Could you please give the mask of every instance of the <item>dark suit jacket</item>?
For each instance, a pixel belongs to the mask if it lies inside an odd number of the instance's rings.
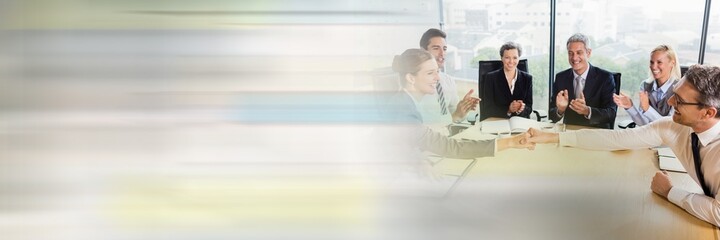
[[[532,76],[524,71],[517,70],[517,79],[513,93],[511,95],[503,69],[490,72],[485,75],[483,85],[484,97],[481,102],[482,104],[481,108],[482,120],[489,117],[508,118],[507,112],[511,102],[515,100],[522,100],[525,105],[525,109],[518,114],[512,112],[511,116],[520,116],[528,118],[532,110],[533,99],[532,94]]]
[[[613,129],[613,124],[616,116],[617,106],[613,100],[613,94],[615,91],[615,86],[614,79],[611,73],[600,68],[589,65],[589,70],[583,91],[587,106],[591,107],[591,119],[587,119],[574,111],[568,106],[564,115],[564,123],[569,124],[586,126],[600,128]],[[568,69],[557,74],[553,86],[553,90],[551,98],[550,111],[548,115],[553,122],[557,122],[561,119],[557,115],[556,98],[559,91],[564,90],[568,90],[569,102],[576,98],[574,91],[574,78],[572,69]]]

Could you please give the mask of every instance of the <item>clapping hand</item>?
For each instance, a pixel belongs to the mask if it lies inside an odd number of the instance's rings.
[[[568,91],[566,90],[561,90],[556,96],[556,105],[559,114],[564,114],[569,104]]]
[[[583,116],[588,116],[590,112],[589,108],[586,104],[584,97],[585,96],[581,93],[579,97],[571,101],[569,107],[574,111]]]
[[[518,114],[524,110],[525,106],[525,105],[522,100],[515,100],[511,102],[508,109],[508,113],[512,114],[513,113]]]
[[[620,93],[620,95],[614,94],[613,95],[613,100],[617,105],[617,106],[627,109],[631,108],[633,105],[633,103],[629,96],[623,93]]]
[[[459,101],[457,107],[455,111],[452,115],[453,120],[456,121],[463,119],[464,119],[468,112],[472,110],[476,110],[478,105],[481,100],[478,98],[471,95],[475,91],[472,89],[470,89],[467,94],[463,97],[463,99]]]

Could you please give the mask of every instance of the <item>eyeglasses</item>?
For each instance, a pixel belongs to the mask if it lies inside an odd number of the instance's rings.
[[[675,100],[674,101],[675,105],[679,107],[679,106],[684,105],[692,105],[701,107],[706,106],[706,104],[700,103],[690,103],[686,102],[680,98],[679,98],[677,94],[674,95],[670,98]]]

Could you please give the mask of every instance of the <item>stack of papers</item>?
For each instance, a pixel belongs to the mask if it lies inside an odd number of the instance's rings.
[[[666,147],[659,147],[655,149],[659,152],[658,153],[659,168],[662,170],[687,173],[685,169],[670,148]]]

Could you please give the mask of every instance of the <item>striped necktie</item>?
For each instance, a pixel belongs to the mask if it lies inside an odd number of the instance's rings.
[[[442,85],[438,82],[436,86],[436,89],[438,93],[438,101],[440,104],[441,109],[441,113],[442,115],[446,115],[448,112],[447,107],[444,96]]]

